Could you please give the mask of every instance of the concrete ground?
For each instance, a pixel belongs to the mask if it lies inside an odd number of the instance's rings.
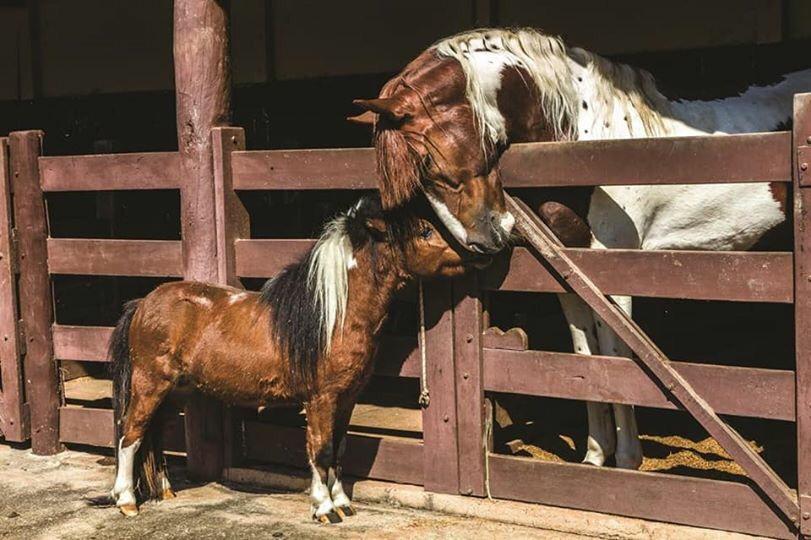
[[[105,500],[114,476],[111,458],[72,450],[48,457],[34,456],[29,450],[0,445],[0,538],[50,539],[209,538],[402,538],[408,536],[423,538],[623,538],[668,538],[677,539],[744,538],[740,535],[734,535],[563,509],[555,509],[505,502],[476,501],[470,508],[485,518],[464,516],[458,510],[471,503],[469,499],[451,496],[436,499],[433,511],[409,508],[398,502],[427,496],[418,488],[374,483],[356,491],[370,494],[383,493],[374,503],[357,502],[358,515],[338,525],[317,525],[310,520],[308,496],[301,492],[282,492],[233,484],[177,485],[178,497],[172,500],[143,506],[141,514],[134,518],[125,518]],[[242,480],[250,482],[252,478],[243,475]],[[453,513],[440,513],[437,508]]]

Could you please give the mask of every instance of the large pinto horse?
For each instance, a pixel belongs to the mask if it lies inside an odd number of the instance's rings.
[[[266,284],[259,293],[195,282],[175,282],[158,287],[143,299],[129,303],[113,334],[110,351],[114,377],[114,406],[117,430],[117,475],[112,495],[124,515],[138,514],[136,491],[145,499],[165,499],[173,496],[159,442],[162,403],[173,390],[196,390],[231,404],[250,407],[304,404],[307,420],[307,453],[312,470],[313,519],[331,524],[354,512],[341,484],[341,462],[348,423],[358,395],[372,374],[374,353],[393,293],[413,278],[453,277],[464,273],[463,260],[429,219],[437,220],[425,202],[419,215],[413,205],[384,215],[378,198],[363,198],[354,208],[329,223],[313,249]]]
[[[496,166],[502,153],[511,143],[721,134],[774,130],[791,118],[793,94],[811,89],[811,71],[794,72],[772,87],[752,87],[738,96],[712,101],[670,101],[661,94],[648,73],[577,48],[568,48],[561,40],[532,29],[479,29],[443,39],[425,51],[385,85],[379,98],[355,101],[367,111],[355,120],[373,120],[384,202],[398,205],[420,189],[426,192],[439,216],[462,244],[473,250],[491,252],[503,246],[513,220],[505,213]],[[765,234],[786,220],[786,191],[783,185],[749,184],[611,186],[579,191],[578,199],[567,206],[551,202],[540,205],[539,213],[565,243],[575,247],[651,249],[748,250]],[[643,459],[633,410],[631,406],[590,403],[588,407],[589,434],[584,461],[599,466],[614,453],[618,467],[637,468]],[[559,296],[577,353],[630,356],[630,349],[596,318],[584,303],[572,295]],[[631,297],[614,297],[619,306],[631,315]]]

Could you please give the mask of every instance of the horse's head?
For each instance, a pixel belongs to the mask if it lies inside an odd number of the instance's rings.
[[[501,148],[491,143],[483,144],[472,109],[466,97],[466,77],[459,63],[453,59],[440,57],[434,50],[429,49],[405,68],[403,72],[385,85],[378,99],[355,100],[358,105],[375,115],[375,144],[377,152],[381,196],[385,209],[395,208],[405,203],[422,189],[439,217],[463,248],[473,252],[491,254],[505,247],[515,219],[505,209],[502,187],[495,167]]]

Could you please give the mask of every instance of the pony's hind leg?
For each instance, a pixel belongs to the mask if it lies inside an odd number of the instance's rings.
[[[117,506],[124,515],[131,516],[137,515],[138,511],[134,477],[136,457],[142,442],[150,427],[150,423],[165,397],[173,386],[171,382],[162,378],[152,377],[134,370],[132,376],[131,397],[127,410],[122,432],[122,436],[118,444],[118,465],[115,483],[111,494]]]
[[[331,397],[319,397],[310,401],[306,406],[307,416],[307,451],[310,465],[313,473],[310,494],[312,505],[312,518],[324,524],[341,522],[342,518],[335,508],[328,485],[329,481],[329,469],[333,462],[333,435],[336,412],[335,400]]]
[[[333,446],[334,450],[333,462],[330,468],[328,478],[328,486],[333,503],[337,511],[341,517],[353,516],[356,512],[351,503],[350,499],[344,490],[342,482],[342,459],[345,451],[346,443],[346,433],[354,404],[353,403],[347,407],[342,407],[336,419],[333,436]]]

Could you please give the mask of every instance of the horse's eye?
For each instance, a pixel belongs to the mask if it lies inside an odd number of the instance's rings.
[[[425,227],[420,233],[420,236],[424,239],[429,239],[432,235],[434,230],[429,227]]]

